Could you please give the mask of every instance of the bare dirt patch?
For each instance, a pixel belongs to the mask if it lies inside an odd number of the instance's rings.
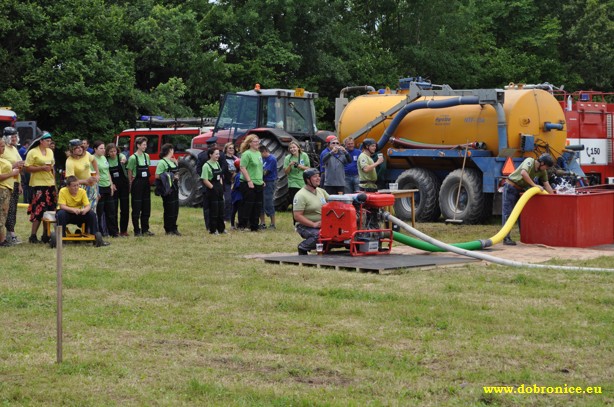
[[[614,244],[601,246],[590,248],[556,247],[539,244],[524,244],[518,241],[516,246],[506,246],[501,243],[480,252],[493,256],[509,260],[533,263],[540,263],[555,259],[584,260],[597,258],[603,256],[614,256]],[[397,243],[393,245],[392,253],[398,254],[413,255],[418,254],[422,255],[443,256],[449,257],[456,256],[464,258],[464,256],[449,252],[427,252]],[[273,253],[256,253],[245,257],[262,259],[266,257],[277,256],[295,255],[295,253],[288,253],[277,252]]]
[[[603,256],[614,256],[614,245],[608,245],[591,248],[554,247],[540,244],[524,244],[518,241],[516,246],[507,246],[499,244],[484,250],[482,252],[493,256],[511,260],[534,263],[539,263],[554,259],[565,259],[580,260],[591,259]],[[398,244],[393,247],[392,252],[402,254],[428,254],[427,252],[407,246]],[[430,255],[461,256],[456,254],[448,252],[437,252]]]

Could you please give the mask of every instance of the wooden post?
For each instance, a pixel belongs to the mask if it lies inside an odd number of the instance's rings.
[[[62,313],[62,248],[62,226],[56,226],[56,258],[57,280],[57,336],[56,359],[57,363],[61,363],[63,358],[62,351]]]

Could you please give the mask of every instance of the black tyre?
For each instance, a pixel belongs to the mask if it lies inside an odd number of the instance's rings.
[[[461,170],[457,169],[448,174],[442,184],[439,195],[439,203],[441,211],[445,219],[454,219],[462,221],[465,224],[478,224],[483,220],[487,205],[486,198],[482,192],[482,178],[480,172],[475,169],[466,169],[461,181]],[[460,195],[458,195],[459,185],[460,187]],[[458,196],[458,205],[456,205],[457,201],[457,194]]]
[[[438,220],[441,214],[439,207],[438,198],[440,186],[439,180],[433,172],[422,168],[413,168],[403,172],[396,180],[399,189],[417,189],[420,191],[414,195],[415,203],[415,221],[430,222]],[[397,217],[404,220],[411,220],[411,202],[409,198],[402,198],[395,201],[394,209]]]
[[[202,194],[200,176],[196,170],[196,162],[194,158],[190,156],[183,156],[178,162],[178,174],[179,178],[178,183],[178,193],[180,206],[197,206],[202,204]]]
[[[56,234],[55,232],[51,232],[49,239],[49,244],[52,249],[56,247]]]
[[[267,137],[261,139],[261,144],[267,147],[270,153],[276,158],[277,162],[278,175],[274,197],[274,203],[276,211],[283,211],[287,210],[289,204],[288,199],[288,180],[283,168],[284,159],[287,154],[287,149],[276,139],[271,137]]]

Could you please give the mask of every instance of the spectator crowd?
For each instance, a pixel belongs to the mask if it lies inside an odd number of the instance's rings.
[[[65,170],[57,170],[53,137],[49,132],[43,132],[35,139],[20,145],[18,132],[12,127],[6,127],[0,140],[0,247],[11,246],[22,242],[15,232],[19,196],[28,204],[27,213],[31,222],[30,243],[46,243],[50,239],[45,228],[39,233],[44,218],[50,213],[59,225],[84,223],[88,233],[114,238],[127,237],[130,219],[134,236],[153,236],[149,222],[151,214],[150,158],[147,152],[147,137],[136,137],[133,152],[121,151],[117,145],[96,140],[91,147],[88,140],[72,139],[67,145]],[[229,142],[220,147],[215,136],[207,141],[207,149],[199,154],[196,166],[201,182],[204,225],[208,233],[216,235],[228,233],[227,222],[232,230],[257,231],[276,228],[275,217],[277,182],[280,175],[287,176],[289,203],[293,205],[294,223],[298,232],[310,241],[298,247],[301,255],[312,249],[319,213],[310,209],[313,205],[307,203],[313,194],[323,204],[329,195],[358,192],[359,187],[372,187],[374,162],[372,144],[363,145],[362,152],[354,146],[354,141],[349,137],[342,145],[334,135],[328,136],[326,147],[320,156],[320,169],[313,168],[309,157],[295,141],[290,142],[283,163],[278,161],[256,134],[248,134],[239,146]],[[178,164],[172,143],[161,146],[160,157],[156,168],[154,191],[163,201],[163,222],[166,235],[181,236],[179,229]],[[367,168],[358,168],[362,160]],[[99,246],[109,245],[101,239]]]

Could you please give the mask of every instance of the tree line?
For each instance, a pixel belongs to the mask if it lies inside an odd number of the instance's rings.
[[[65,138],[80,137],[107,139],[124,128],[132,127],[138,115],[151,114],[169,117],[217,116],[221,93],[250,89],[258,82],[264,88],[303,88],[320,93],[317,106],[320,129],[333,129],[334,99],[343,87],[357,85],[394,88],[401,76],[420,76],[439,84],[449,84],[454,88],[501,87],[510,82],[541,83],[546,81],[569,90],[614,90],[614,0],[376,0],[70,0],[42,1],[4,0],[0,12],[0,105],[12,107],[22,120],[38,120],[39,126]]]

